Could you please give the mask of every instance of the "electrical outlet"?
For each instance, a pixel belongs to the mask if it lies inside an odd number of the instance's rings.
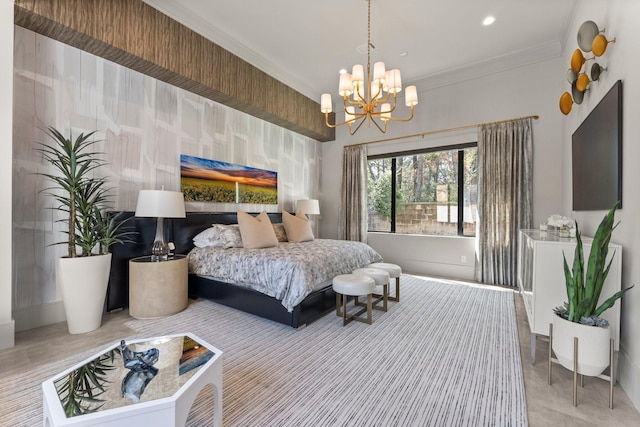
[[[467,261],[467,257],[463,255],[460,259],[461,263],[466,263]]]

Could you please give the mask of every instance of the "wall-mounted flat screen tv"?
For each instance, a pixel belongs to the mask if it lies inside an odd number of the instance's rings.
[[[572,167],[573,211],[598,210],[608,210],[619,200],[622,208],[622,81],[618,80],[572,135]]]

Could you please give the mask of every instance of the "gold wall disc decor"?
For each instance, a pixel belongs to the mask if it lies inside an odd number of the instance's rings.
[[[590,82],[590,80],[586,73],[581,73],[578,77],[576,81],[576,87],[579,91],[584,92],[588,86]]]
[[[570,67],[565,74],[565,78],[571,86],[571,90],[563,93],[560,98],[559,103],[560,110],[565,116],[571,112],[573,104],[582,104],[586,93],[592,83],[598,81],[601,75],[606,69],[601,65],[595,62],[596,58],[601,57],[606,51],[609,43],[615,43],[616,39],[608,40],[604,35],[605,29],[600,30],[594,21],[589,20],[582,23],[579,28],[577,34],[577,42],[579,48],[574,50],[570,59]],[[592,52],[593,56],[585,57],[586,52]],[[594,60],[589,66],[586,62]]]
[[[568,115],[571,111],[573,103],[573,100],[571,96],[568,92],[564,92],[561,96],[559,102],[559,107],[561,111],[564,115]]]
[[[608,43],[615,43],[615,38],[611,40],[607,40],[603,34],[598,34],[594,39],[592,43],[592,51],[595,56],[598,57],[602,56],[605,53]]]
[[[580,73],[579,72],[586,61],[585,57],[580,49],[576,49],[573,54],[571,60],[571,68],[573,72],[578,73]]]

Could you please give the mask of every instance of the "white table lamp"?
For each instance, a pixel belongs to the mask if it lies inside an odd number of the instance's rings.
[[[156,236],[152,248],[151,261],[164,261],[168,260],[169,247],[165,241],[164,234],[164,218],[182,218],[186,217],[184,202],[184,197],[182,192],[160,190],[140,190],[138,197],[135,217],[153,217],[157,218]]]
[[[306,199],[302,200],[297,200],[296,211],[302,211],[308,215],[320,215],[319,202],[317,199]]]

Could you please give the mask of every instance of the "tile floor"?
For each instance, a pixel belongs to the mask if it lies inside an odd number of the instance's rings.
[[[515,293],[516,309],[529,418],[529,425],[533,427],[554,425],[587,427],[592,426],[640,426],[640,415],[619,385],[614,388],[614,410],[608,409],[608,382],[595,378],[586,378],[584,388],[578,390],[578,407],[572,407],[572,373],[558,365],[554,365],[552,387],[547,384],[547,359],[548,343],[542,340],[538,340],[535,365],[530,365],[528,358],[530,339],[530,333],[521,297]],[[41,364],[50,362],[61,357],[65,357],[74,352],[85,350],[110,343],[133,332],[123,324],[130,319],[127,310],[105,315],[102,327],[96,331],[81,335],[68,335],[65,323],[56,324],[16,334],[16,346],[10,349],[0,350],[0,379]]]

